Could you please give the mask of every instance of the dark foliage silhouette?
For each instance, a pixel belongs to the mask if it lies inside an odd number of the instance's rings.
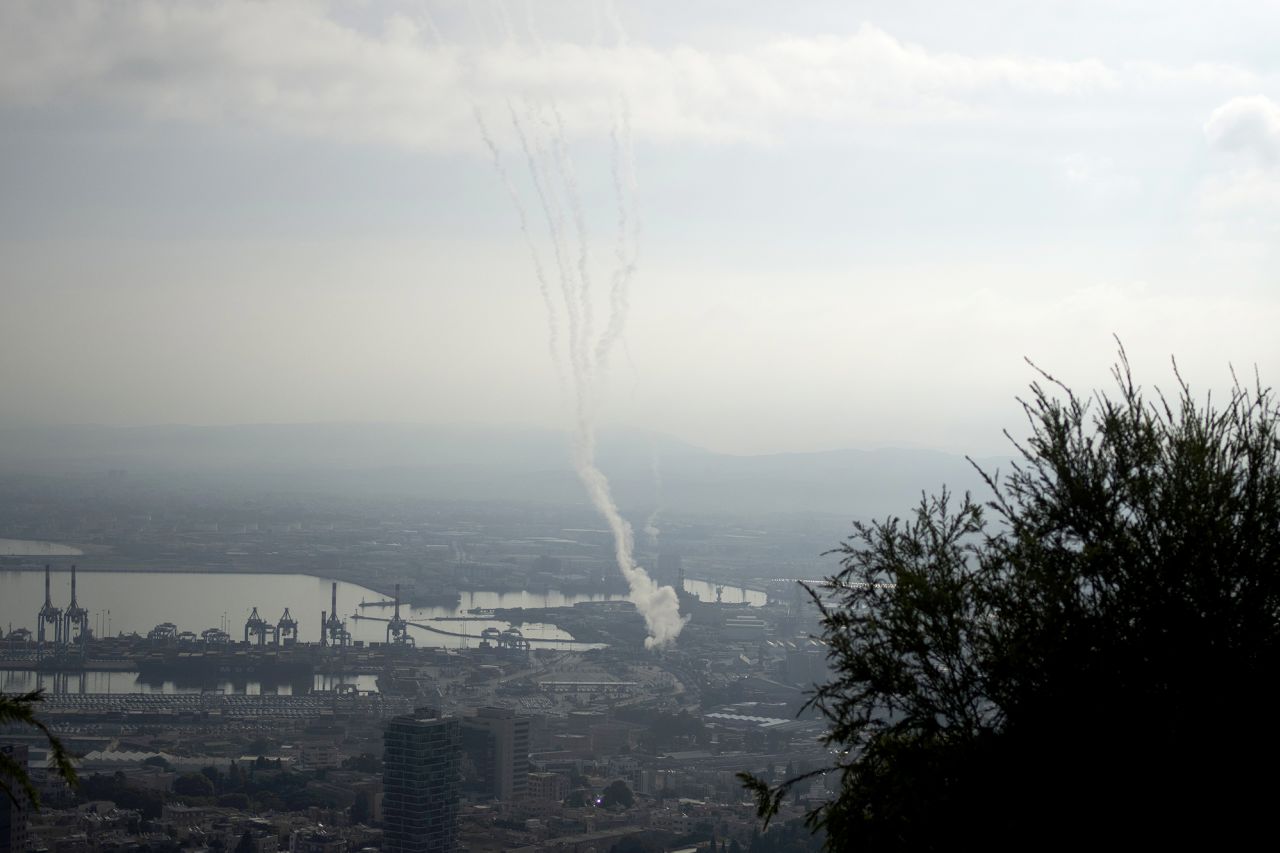
[[[38,730],[44,737],[49,747],[50,767],[69,785],[76,788],[78,781],[71,757],[61,742],[36,715],[36,705],[43,700],[43,691],[39,689],[22,694],[0,694],[0,727],[15,724],[29,726]],[[40,807],[39,794],[25,767],[8,754],[0,753],[0,791],[15,805],[24,797],[35,809]]]
[[[1176,395],[1143,394],[1121,349],[1114,390],[1081,397],[1043,371],[1023,404],[1031,428],[1008,475],[983,474],[992,495],[985,504],[943,493],[924,499],[911,517],[855,525],[853,534],[839,549],[841,571],[809,591],[820,608],[834,674],[810,699],[829,722],[830,768],[840,783],[834,799],[809,814],[808,825],[826,829],[828,849],[1024,848],[1076,843],[1217,841],[1263,827],[1275,794],[1274,771],[1280,743],[1272,721],[1271,682],[1280,664],[1280,434],[1276,400],[1269,388],[1236,382],[1226,401],[1197,400],[1179,376]],[[766,818],[809,774],[774,785],[742,773]]]

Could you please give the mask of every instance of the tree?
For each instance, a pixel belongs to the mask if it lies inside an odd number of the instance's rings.
[[[345,759],[342,763],[342,769],[355,770],[366,773],[375,774],[382,772],[382,759],[370,753],[365,752],[357,756],[351,756]]]
[[[79,791],[80,798],[85,801],[100,800],[110,800],[121,808],[138,810],[144,819],[151,820],[161,817],[165,798],[158,791],[131,786],[123,773],[118,771],[110,776],[94,774],[82,780]]]
[[[629,836],[621,840],[610,847],[609,853],[657,853],[658,848],[642,839],[636,836]]]
[[[623,780],[619,779],[612,782],[602,791],[601,806],[606,809],[618,806],[624,809],[630,808],[634,803],[634,796],[630,788]]]
[[[809,814],[808,826],[827,830],[828,848],[923,849],[972,845],[1007,847],[1099,839],[1186,844],[1195,834],[1216,840],[1262,825],[1275,785],[1253,782],[1280,758],[1268,690],[1280,656],[1280,411],[1270,389],[1236,383],[1223,405],[1198,401],[1179,375],[1176,396],[1143,395],[1121,349],[1113,392],[1080,397],[1042,370],[1023,404],[1031,430],[1007,476],[982,472],[991,494],[985,505],[943,493],[923,500],[910,519],[854,524],[854,533],[839,549],[841,571],[809,591],[819,608],[834,675],[809,700],[831,723],[825,739],[835,754],[833,765],[778,784],[743,774],[765,817],[773,815],[788,790],[815,773],[836,772],[841,783],[837,797]]]
[[[61,778],[74,788],[78,785],[77,776],[70,757],[61,742],[35,714],[35,705],[43,700],[43,689],[39,689],[27,693],[11,695],[0,693],[0,728],[13,724],[21,724],[35,728],[44,736],[49,746],[51,765]],[[39,795],[25,767],[10,754],[0,751],[0,789],[16,807],[21,804],[21,798],[25,798],[34,808],[39,809],[40,803]]]
[[[234,853],[253,853],[255,846],[252,835],[247,828],[241,836],[235,849]]]
[[[222,773],[216,766],[210,765],[202,768],[200,773],[210,780],[216,792],[219,787],[223,777]]]
[[[217,797],[216,804],[220,807],[233,808],[243,811],[248,811],[251,807],[251,803],[248,795],[243,792],[230,792]]]
[[[366,824],[372,819],[373,797],[369,789],[360,789],[356,794],[355,800],[350,808],[349,818],[351,825]]]
[[[187,773],[177,777],[173,783],[173,791],[178,795],[193,797],[212,797],[215,792],[214,784],[208,777],[201,773]]]

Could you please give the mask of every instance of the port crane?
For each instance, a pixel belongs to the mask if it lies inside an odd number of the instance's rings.
[[[256,605],[245,624],[244,633],[244,642],[249,643],[251,635],[256,637],[258,646],[264,645],[269,634],[272,638],[272,643],[278,645],[279,637],[278,628],[260,617]]]
[[[392,619],[387,623],[386,636],[386,642],[398,645],[406,645],[411,646],[415,645],[414,638],[408,633],[408,622],[400,617],[400,584],[395,584],[394,613]]]
[[[53,606],[51,598],[51,583],[50,566],[45,564],[45,601],[38,614],[37,640],[38,644],[37,649],[38,659],[43,659],[47,637],[47,626],[53,625],[52,640],[55,649],[61,648],[63,640],[63,615],[61,609]]]
[[[298,622],[292,618],[288,607],[286,607],[276,627],[276,633],[277,643],[282,643],[286,640],[292,639],[295,643],[298,637]]]
[[[336,599],[337,583],[333,581],[331,589],[331,608],[326,618],[322,610],[322,645],[327,643],[335,647],[345,647],[351,644],[352,640],[351,635],[342,621],[337,615],[337,604]]]

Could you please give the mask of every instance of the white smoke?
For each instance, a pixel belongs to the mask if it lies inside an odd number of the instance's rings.
[[[574,446],[574,461],[577,472],[596,508],[606,520],[614,537],[615,557],[620,570],[628,584],[630,597],[645,620],[648,633],[645,643],[647,648],[663,647],[677,637],[687,621],[679,612],[679,599],[673,587],[660,585],[649,576],[647,572],[633,561],[634,540],[631,526],[619,513],[611,495],[607,479],[594,463],[595,437],[590,424],[580,423]]]
[[[634,533],[616,506],[606,477],[596,464],[595,403],[599,382],[613,346],[622,338],[629,302],[629,288],[637,267],[639,227],[628,101],[620,96],[611,134],[611,168],[618,209],[618,229],[605,328],[597,338],[594,329],[594,301],[591,253],[587,219],[561,113],[553,100],[544,104],[526,94],[523,113],[508,99],[508,112],[545,224],[559,286],[559,304],[555,299],[520,196],[503,165],[501,154],[478,108],[474,110],[476,121],[497,173],[514,204],[533,263],[535,278],[547,312],[550,347],[558,372],[562,358],[567,363],[574,404],[572,462],[593,506],[607,522],[613,537],[615,561],[629,587],[629,596],[647,624],[646,648],[663,647],[677,638],[688,618],[679,614],[679,599],[673,587],[660,585],[634,560]],[[509,39],[515,38],[504,5],[497,3],[498,18]],[[543,49],[529,10],[529,37],[539,51]],[[565,312],[565,346],[560,347],[560,307]],[[573,229],[571,238],[565,229],[566,210]],[[624,37],[615,12],[613,17],[620,40]],[[656,521],[656,511],[645,525],[647,533]]]
[[[490,133],[479,108],[473,103],[473,113],[484,143],[490,152],[493,165],[517,212],[521,232],[530,255],[538,288],[547,314],[548,330],[548,346],[560,385],[563,390],[564,380],[557,354],[559,349],[559,332],[555,308],[542,262],[530,231],[527,214],[522,201],[504,166],[500,152]]]
[[[629,310],[628,295],[631,281],[638,267],[639,217],[635,208],[636,182],[634,155],[631,139],[630,106],[624,95],[619,100],[620,105],[611,134],[611,160],[613,181],[618,203],[618,231],[615,250],[617,266],[612,277],[610,296],[610,313],[609,322],[597,345],[596,358],[600,366],[606,366],[610,351],[621,336]]]

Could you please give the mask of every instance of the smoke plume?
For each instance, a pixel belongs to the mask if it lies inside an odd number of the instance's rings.
[[[646,648],[661,648],[676,639],[688,619],[679,613],[679,599],[673,587],[660,585],[634,560],[634,531],[616,507],[607,478],[596,464],[595,408],[597,391],[611,351],[623,334],[629,302],[629,288],[637,268],[639,228],[629,109],[625,96],[620,96],[611,134],[611,169],[618,210],[617,234],[604,329],[595,335],[592,260],[588,223],[561,113],[553,100],[544,103],[525,95],[523,114],[508,100],[508,113],[546,229],[546,238],[559,286],[559,300],[555,299],[521,199],[504,166],[499,149],[478,109],[474,110],[477,125],[497,173],[513,202],[533,263],[534,275],[547,313],[549,344],[558,372],[565,361],[572,395],[574,436],[571,462],[592,504],[609,526],[614,541],[614,558],[647,629]],[[529,36],[538,51],[544,49],[529,13]],[[509,38],[514,38],[509,17],[499,3],[501,20]],[[613,16],[620,43],[625,37],[615,12]],[[559,336],[561,309],[564,316],[564,344]],[[645,525],[655,531],[656,511]],[[572,226],[567,230],[565,211]]]

